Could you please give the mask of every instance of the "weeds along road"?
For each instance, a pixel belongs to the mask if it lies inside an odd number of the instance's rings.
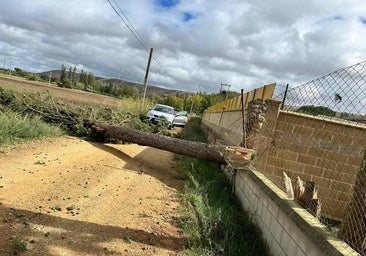
[[[0,255],[12,255],[11,237],[17,237],[26,241],[28,249],[20,255],[176,255],[184,246],[185,240],[174,222],[174,217],[178,215],[179,201],[176,194],[183,188],[182,178],[174,169],[173,153],[133,144],[125,145],[100,144],[69,137],[64,137],[17,145],[12,148],[3,148],[0,154]]]

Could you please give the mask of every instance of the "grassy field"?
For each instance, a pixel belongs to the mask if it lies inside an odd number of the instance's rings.
[[[72,104],[76,105],[85,106],[106,107],[114,109],[122,109],[126,112],[147,112],[147,110],[152,104],[148,102],[143,106],[140,102],[130,99],[119,99],[99,94],[77,90],[58,87],[56,85],[43,82],[35,81],[30,81],[20,77],[17,77],[4,74],[0,74],[0,87],[8,90],[12,90],[16,92],[25,93],[38,93],[47,92],[51,94],[54,98],[61,100],[68,104]]]
[[[120,99],[93,93],[77,90],[62,88],[43,82],[29,81],[22,78],[0,74],[0,106],[0,144],[4,145],[13,143],[27,139],[33,139],[60,134],[61,129],[55,126],[62,126],[66,132],[79,136],[85,136],[87,132],[82,124],[83,120],[93,120],[104,123],[118,125],[125,124],[140,130],[151,131],[162,129],[162,127],[153,127],[149,126],[144,118],[147,111],[150,105],[147,102],[143,107],[141,101],[137,101],[132,99]],[[69,116],[77,116],[77,118],[73,118],[78,124],[72,126],[66,125],[62,121],[58,122],[57,117],[64,118]],[[50,121],[55,124],[52,126],[41,121]],[[56,117],[52,120],[46,116]]]

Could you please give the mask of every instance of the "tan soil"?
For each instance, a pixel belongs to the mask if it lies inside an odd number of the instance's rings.
[[[176,194],[182,190],[183,183],[182,178],[174,169],[173,153],[133,144],[125,145],[100,144],[69,137],[63,137],[17,145],[12,148],[1,148],[0,159],[0,255],[12,255],[10,239],[15,236],[27,240],[28,250],[19,255],[177,255],[183,248],[186,240],[177,227],[173,217],[178,216],[179,201]]]

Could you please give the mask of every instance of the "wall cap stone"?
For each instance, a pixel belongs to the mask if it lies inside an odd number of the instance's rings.
[[[303,117],[309,119],[313,119],[322,121],[334,124],[340,125],[344,125],[352,127],[366,130],[366,125],[364,124],[346,120],[334,119],[331,117],[324,117],[314,116],[302,113],[294,112],[286,110],[280,110],[280,113],[296,116]]]

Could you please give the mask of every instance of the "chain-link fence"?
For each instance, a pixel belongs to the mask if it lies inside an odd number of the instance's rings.
[[[260,95],[256,95],[256,90],[248,97],[248,93],[236,98],[217,104],[206,111],[204,119],[206,124],[215,132],[221,135],[222,143],[240,145],[257,150],[257,157],[254,164],[257,170],[262,172],[279,187],[284,189],[302,206],[321,221],[333,234],[346,242],[362,255],[366,255],[366,152],[366,61],[336,71],[319,78],[295,87],[277,84],[272,99],[266,100]]]
[[[366,61],[336,71],[319,78],[293,88],[286,86],[278,87],[275,98],[282,101],[281,111],[277,122],[274,143],[267,161],[267,173],[278,183],[282,182],[277,176],[282,175],[283,171],[292,180],[299,178],[304,181],[304,190],[312,189],[310,199],[315,205],[308,205],[308,210],[315,208],[316,214],[325,225],[362,255],[366,255],[366,158],[365,154],[366,146]]]

